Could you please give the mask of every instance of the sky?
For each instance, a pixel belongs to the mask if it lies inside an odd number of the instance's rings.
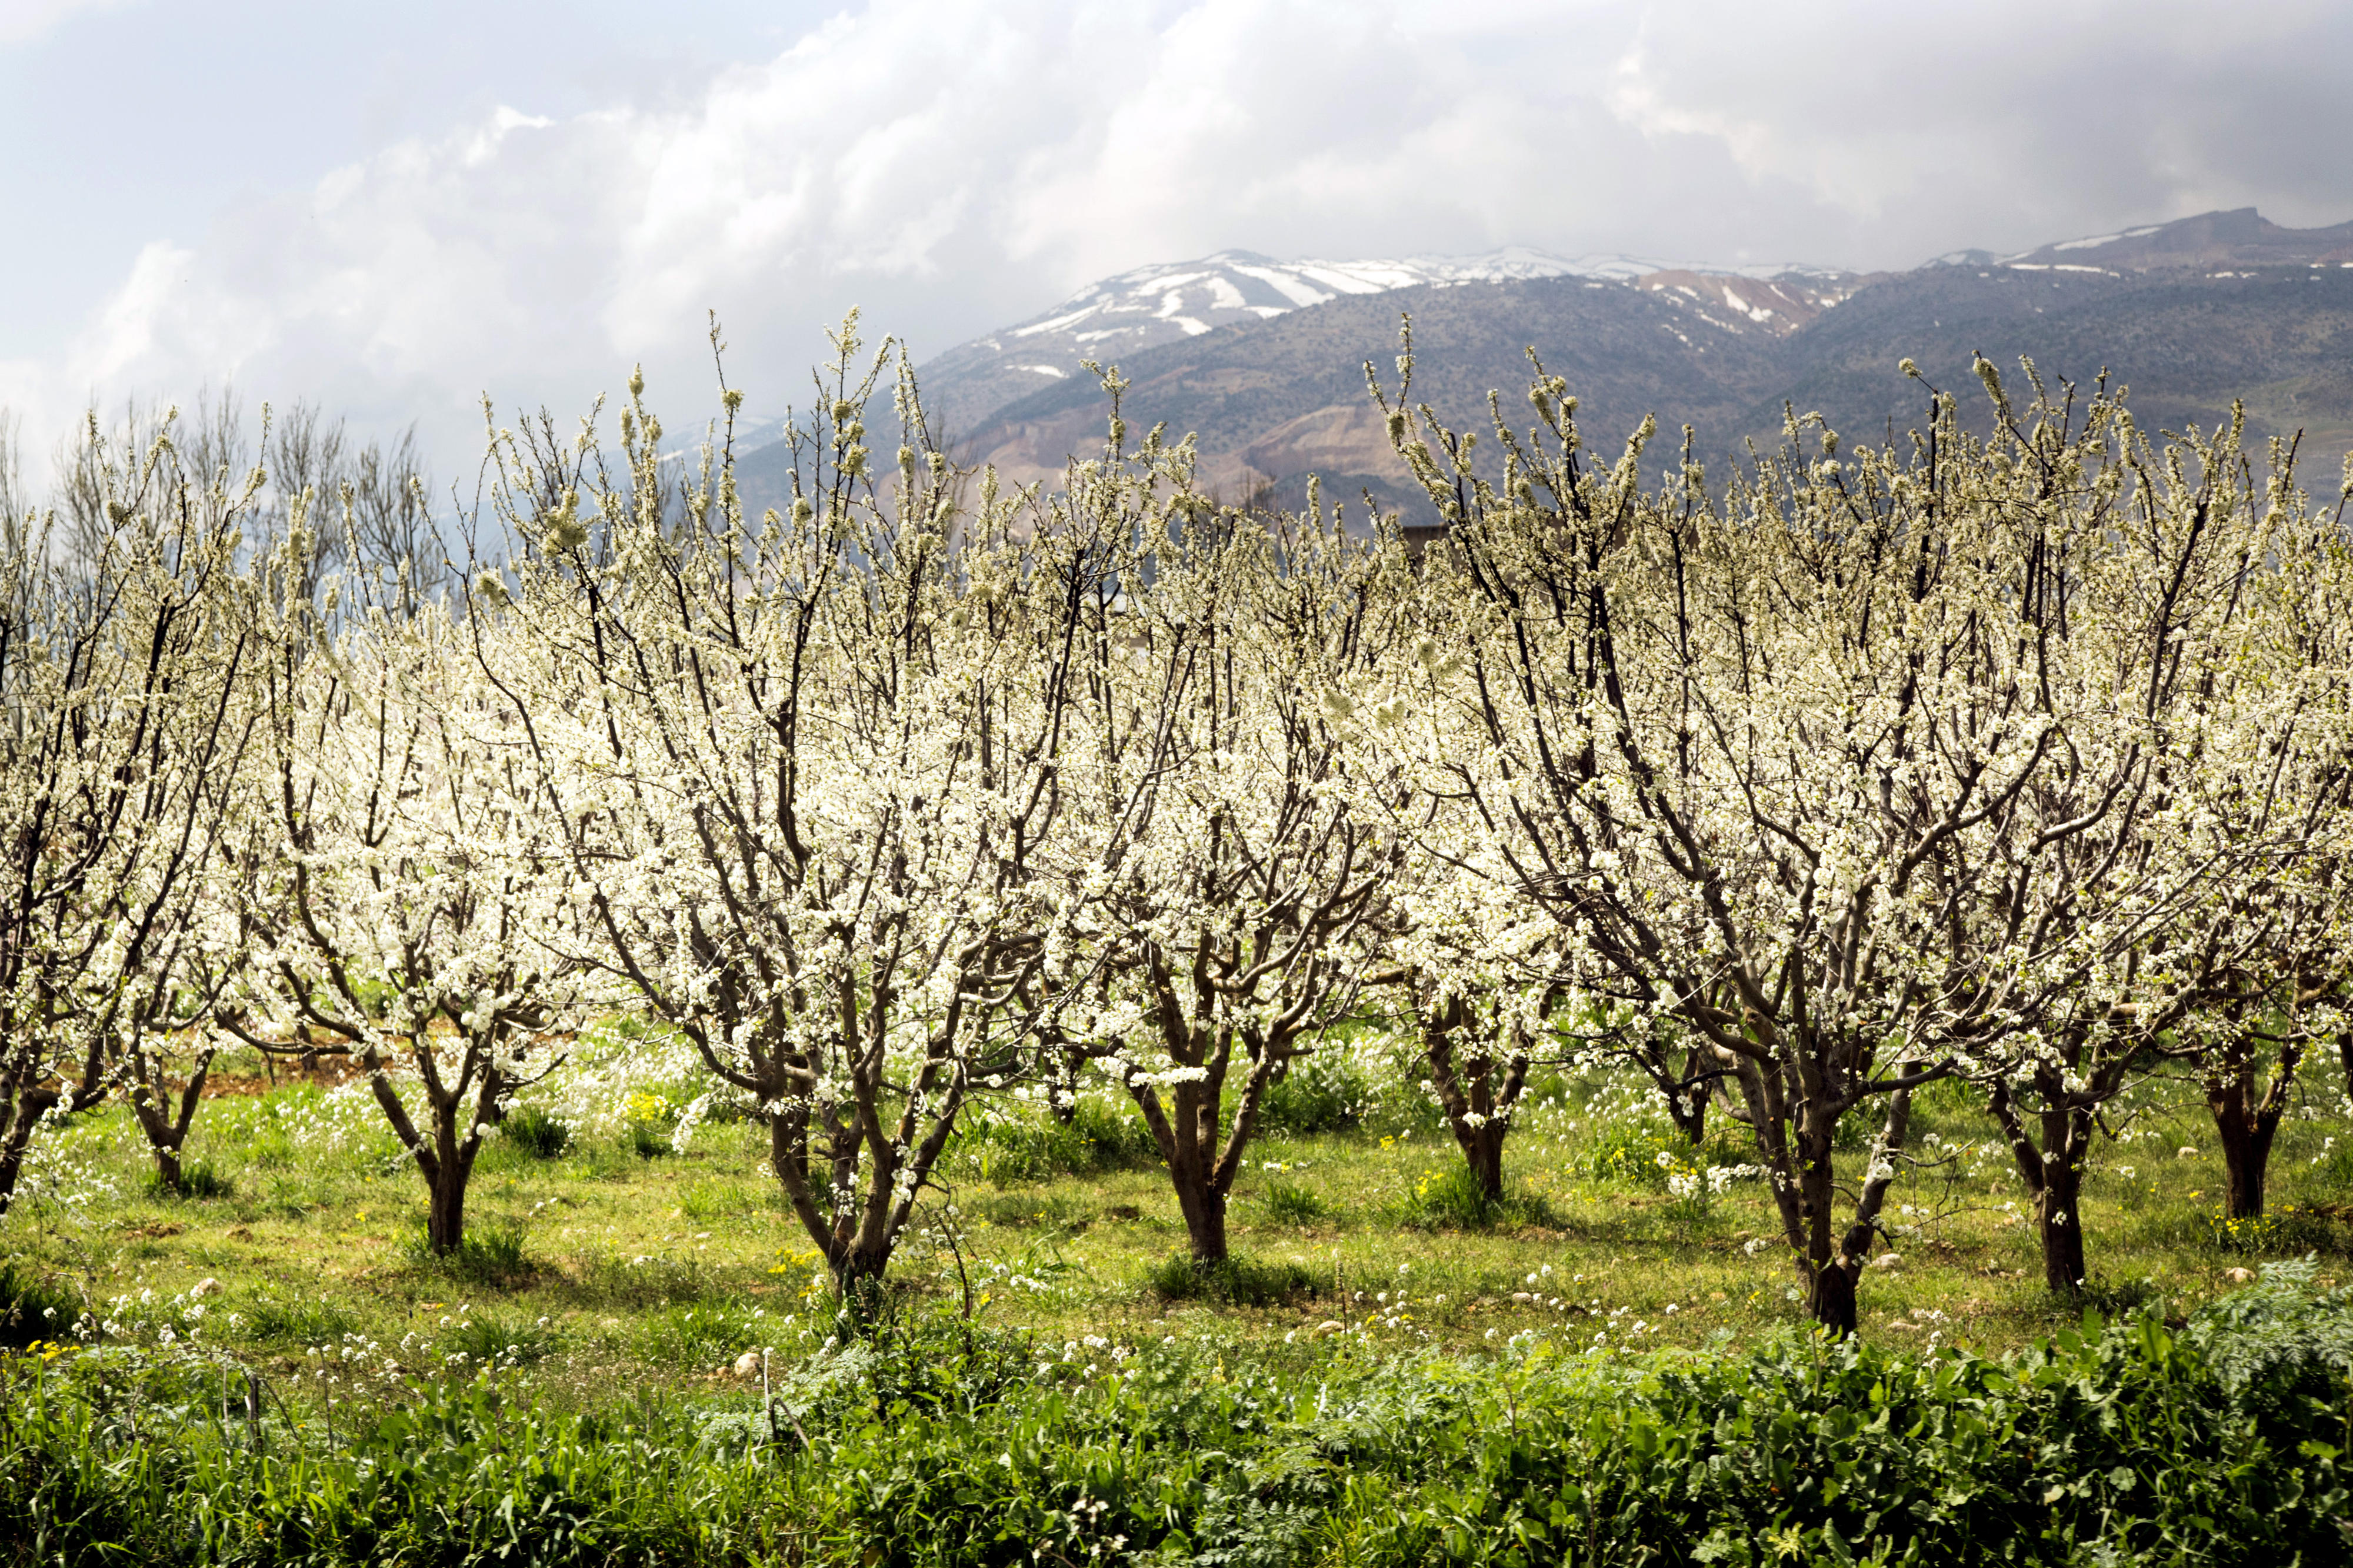
[[[90,402],[182,401],[227,383],[249,404],[310,398],[371,435],[415,425],[444,477],[470,467],[481,446],[482,405],[578,416],[640,365],[674,432],[714,406],[707,321],[716,310],[753,416],[809,400],[808,367],[847,309],[922,357],[1044,310],[1094,278],[1234,247],[1289,258],[1475,253],[1512,243],[1558,251],[1899,268],[1958,247],[2002,249],[2248,205],[2293,227],[2353,220],[2353,0],[2242,0],[2232,6],[2110,0],[870,0],[866,2],[428,0],[370,6],[264,0],[0,0],[0,408],[13,414],[32,475]]]

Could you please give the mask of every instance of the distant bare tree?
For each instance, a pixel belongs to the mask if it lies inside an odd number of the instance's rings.
[[[13,554],[21,542],[32,507],[23,482],[16,416],[10,411],[0,407],[0,555]]]
[[[387,447],[371,441],[358,451],[343,489],[347,537],[344,547],[353,569],[375,575],[379,598],[399,616],[407,620],[450,582],[445,543],[432,516],[429,484],[412,426]]]

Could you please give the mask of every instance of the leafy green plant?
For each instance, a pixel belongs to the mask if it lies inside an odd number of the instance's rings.
[[[633,1394],[575,1409],[535,1401],[501,1375],[422,1381],[395,1407],[326,1423],[265,1403],[257,1426],[158,1416],[203,1411],[219,1392],[209,1378],[102,1352],[0,1359],[0,1519],[22,1522],[26,1561],[356,1564],[374,1562],[727,1564],[761,1561],[869,1562],[957,1568],[1022,1562],[1522,1563],[2161,1563],[2208,1565],[2341,1562],[2353,1515],[2353,1469],[2338,1443],[2353,1386],[2353,1293],[2315,1290],[2310,1267],[2279,1265],[2173,1330],[2152,1314],[2074,1324],[2006,1359],[1789,1336],[1748,1353],[1558,1356],[1515,1343],[1487,1356],[1384,1360],[1303,1346],[1255,1359],[1230,1343],[1123,1342],[1103,1334],[1057,1347],[930,1309],[902,1291],[804,1357],[775,1359],[773,1417],[740,1393],[693,1405]],[[707,1364],[757,1341],[757,1321],[699,1310],[670,1314],[680,1354]],[[484,1321],[442,1337],[512,1364],[538,1326]]]

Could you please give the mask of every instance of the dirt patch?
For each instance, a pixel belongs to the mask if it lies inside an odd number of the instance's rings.
[[[324,1089],[333,1089],[364,1077],[365,1068],[349,1058],[323,1057],[311,1066],[292,1059],[278,1070],[274,1082],[267,1073],[228,1073],[216,1071],[208,1075],[201,1095],[206,1099],[262,1096],[275,1089],[307,1083]]]

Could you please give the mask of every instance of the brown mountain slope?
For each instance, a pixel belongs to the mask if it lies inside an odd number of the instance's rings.
[[[1455,425],[1483,424],[1489,389],[1504,389],[1510,413],[1524,416],[1529,349],[1580,392],[1588,426],[1614,446],[1652,409],[1709,426],[1728,426],[1770,373],[1769,338],[1715,329],[1626,284],[1568,278],[1414,289],[1335,301],[1252,326],[1231,327],[1134,355],[1122,367],[1132,384],[1125,397],[1132,425],[1161,424],[1198,437],[1207,482],[1229,496],[1314,471],[1343,495],[1369,484],[1377,494],[1401,498],[1407,476],[1390,450],[1363,372],[1368,359],[1392,385],[1401,314],[1412,314],[1419,353],[1413,395]],[[972,455],[1022,480],[1057,476],[1070,455],[1100,444],[1106,408],[1099,387],[1076,379],[1009,405],[973,436]]]

